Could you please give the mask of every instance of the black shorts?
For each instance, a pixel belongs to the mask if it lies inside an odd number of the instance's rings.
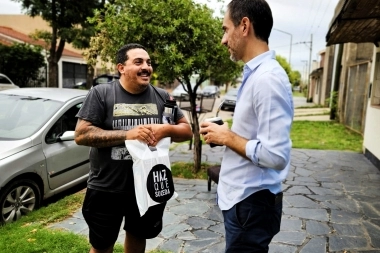
[[[124,193],[116,193],[99,191],[87,188],[87,190],[82,209],[83,216],[89,227],[89,237],[91,245],[96,249],[105,249],[115,244],[122,224],[123,217],[125,217],[124,224],[124,229],[137,237],[148,239],[156,237],[162,231],[162,216],[167,202],[156,205],[149,208],[145,214],[141,217],[138,209],[134,192]]]

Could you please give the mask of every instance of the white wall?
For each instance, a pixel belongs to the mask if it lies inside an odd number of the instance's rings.
[[[371,99],[369,99],[366,116],[364,135],[364,144],[363,142],[364,147],[380,160],[380,127],[379,129],[380,123],[380,108],[371,106]],[[375,71],[375,66],[376,64],[372,64],[370,78],[370,82],[373,83]],[[375,47],[373,58],[373,62],[375,63],[376,61],[375,57],[377,52],[380,52],[380,49]]]

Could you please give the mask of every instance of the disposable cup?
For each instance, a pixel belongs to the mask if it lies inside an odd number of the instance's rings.
[[[219,125],[223,125],[224,123],[222,119],[223,118],[217,117],[213,117],[211,118],[207,118],[203,121],[208,122],[210,122],[215,123]],[[210,147],[221,146],[222,146],[222,145],[211,143],[210,142]]]

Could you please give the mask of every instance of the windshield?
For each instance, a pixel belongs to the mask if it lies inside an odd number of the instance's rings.
[[[39,130],[63,104],[61,102],[33,97],[19,96],[16,95],[0,94],[0,139],[4,140],[8,139],[10,140],[27,138]]]
[[[236,89],[232,90],[229,90],[226,94],[226,95],[233,96],[237,96],[238,90]]]
[[[174,90],[177,91],[183,91],[184,89],[182,85],[181,84],[177,86]]]
[[[214,86],[206,86],[203,90],[204,92],[208,91],[206,92],[211,92],[216,91],[216,87]]]

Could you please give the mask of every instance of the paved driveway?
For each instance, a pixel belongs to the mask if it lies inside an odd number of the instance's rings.
[[[293,253],[362,252],[371,253],[380,252],[380,172],[361,154],[350,152],[292,149],[291,171],[283,185],[284,195],[283,214],[281,230],[274,238],[270,246],[270,253]],[[224,249],[224,228],[222,214],[215,202],[216,185],[212,185],[212,191],[207,192],[207,181],[201,180],[175,179],[175,186],[179,196],[176,200],[169,201],[164,215],[164,227],[159,236],[147,241],[147,251],[157,249],[175,252],[210,252],[221,253]],[[51,227],[64,228],[79,234],[88,235],[88,229],[79,209],[72,217],[60,223],[55,224]],[[207,145],[203,145],[202,161],[212,163],[221,163],[224,147],[211,148]],[[170,151],[171,161],[192,161],[192,150],[188,150],[188,145],[180,145]],[[123,243],[125,232],[121,229],[118,242]]]

